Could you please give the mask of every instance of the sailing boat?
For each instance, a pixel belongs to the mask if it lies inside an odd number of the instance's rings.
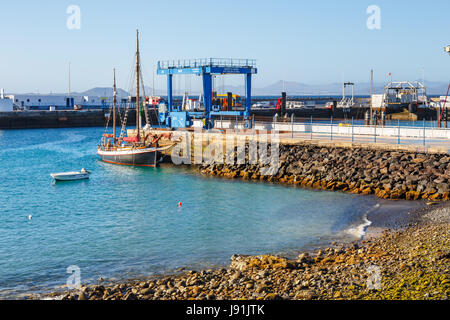
[[[140,88],[141,82],[140,77],[141,73],[139,43],[139,33],[137,30],[136,72],[136,129],[135,136],[127,137],[116,137],[116,115],[117,93],[115,70],[114,71],[113,100],[113,110],[112,114],[113,122],[113,134],[103,134],[102,143],[98,146],[97,153],[104,162],[121,165],[148,167],[157,167],[158,153],[164,149],[158,147],[158,142],[161,138],[161,136],[155,139],[153,138],[150,143],[146,143],[147,137],[141,136],[142,130],[140,126],[141,119],[140,114],[141,107],[140,94]],[[124,124],[122,122],[123,129],[126,125],[126,119]],[[147,118],[147,125],[149,125]]]

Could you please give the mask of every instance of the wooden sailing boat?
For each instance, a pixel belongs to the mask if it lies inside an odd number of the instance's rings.
[[[104,134],[101,145],[98,148],[97,153],[104,162],[120,165],[152,167],[156,167],[159,153],[162,149],[157,147],[157,143],[160,138],[154,139],[150,143],[146,143],[147,139],[142,137],[142,130],[140,127],[140,112],[141,108],[140,93],[140,76],[141,72],[140,67],[139,33],[137,30],[136,72],[136,129],[135,136],[127,137],[116,137],[116,115],[117,93],[115,71],[114,72],[113,99],[113,134]],[[121,125],[125,126],[126,122]]]

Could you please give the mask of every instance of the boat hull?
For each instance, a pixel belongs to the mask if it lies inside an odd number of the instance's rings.
[[[141,150],[117,151],[106,151],[98,150],[98,154],[102,161],[108,163],[119,165],[133,166],[148,167],[157,167],[158,151],[156,148],[149,148]]]
[[[86,173],[87,174],[79,173],[80,174],[75,173],[73,174],[51,174],[50,176],[56,181],[69,181],[84,180],[89,179],[90,175]]]

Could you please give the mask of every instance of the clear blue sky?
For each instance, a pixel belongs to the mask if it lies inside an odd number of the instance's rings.
[[[254,86],[261,87],[282,79],[313,84],[341,82],[344,74],[347,81],[368,82],[370,69],[374,68],[376,82],[384,82],[391,71],[395,80],[420,79],[424,68],[427,81],[450,81],[450,57],[443,52],[443,46],[450,44],[450,0],[421,1],[411,0],[386,1],[382,0],[319,0],[313,1],[291,0],[232,0],[222,1],[208,0],[124,1],[46,0],[40,1],[6,0],[1,3],[0,17],[1,43],[0,58],[0,85],[8,92],[65,92],[67,88],[67,72],[69,60],[72,65],[72,91],[82,91],[97,86],[111,86],[112,68],[118,68],[119,85],[126,89],[134,52],[135,31],[138,27],[141,32],[143,66],[146,84],[151,86],[152,66],[160,59],[211,57],[254,58],[258,60],[259,75],[255,77]],[[367,30],[366,23],[368,16],[366,10],[369,5],[378,5],[381,10],[381,30]],[[66,26],[68,6],[73,4],[81,7],[81,30],[69,30]],[[160,77],[156,87],[165,85]],[[226,84],[240,84],[234,79]]]

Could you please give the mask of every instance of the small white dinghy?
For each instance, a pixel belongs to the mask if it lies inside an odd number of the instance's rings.
[[[56,181],[71,181],[89,179],[91,172],[85,169],[83,169],[79,172],[75,172],[59,173],[50,174],[51,177]]]

